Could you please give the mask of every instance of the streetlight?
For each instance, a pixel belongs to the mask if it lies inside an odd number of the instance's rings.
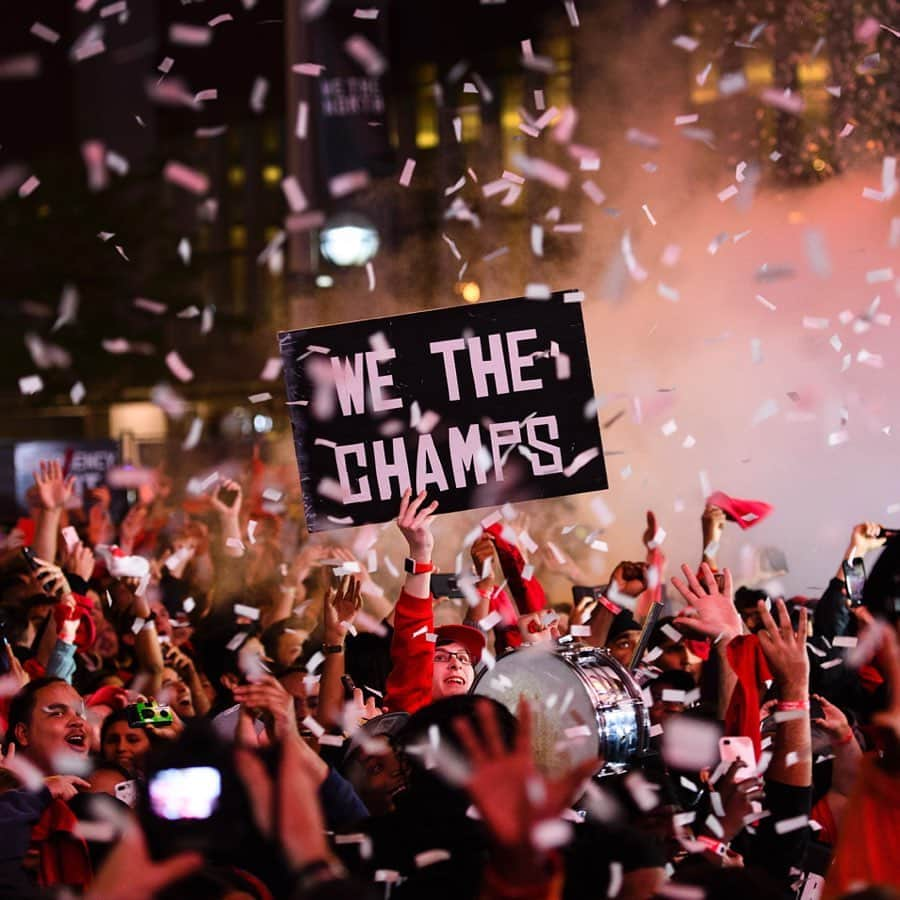
[[[320,246],[323,256],[331,263],[338,266],[363,266],[375,256],[379,248],[379,236],[374,224],[358,213],[341,213],[329,219],[322,228],[320,235]]]

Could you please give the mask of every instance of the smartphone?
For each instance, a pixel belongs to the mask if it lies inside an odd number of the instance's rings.
[[[8,656],[10,645],[6,634],[7,626],[5,619],[0,616],[0,675],[7,675],[11,670],[11,664]]]
[[[742,736],[731,736],[719,738],[719,750],[721,762],[729,764],[739,761],[745,764],[738,771],[735,778],[736,783],[755,776],[757,767],[753,742],[750,737]]]
[[[28,566],[31,571],[36,571],[40,566],[31,548],[26,546],[21,548],[21,552]]]
[[[114,792],[116,798],[131,808],[134,808],[138,798],[138,784],[136,780],[125,780],[115,785]]]
[[[217,809],[222,790],[222,779],[219,770],[210,766],[194,766],[185,768],[171,768],[163,769],[154,774],[148,784],[149,805],[152,813],[159,818],[169,821],[208,819]]]
[[[850,561],[845,560],[842,564],[842,569],[844,574],[851,607],[858,607],[862,605],[863,599],[863,593],[866,577],[864,562],[862,558],[857,558]]]
[[[133,728],[146,727],[151,725],[158,726],[171,726],[173,722],[172,712],[168,706],[160,705],[154,702],[139,702],[125,707],[129,726]]]
[[[458,579],[454,574],[432,574],[430,582],[432,595],[436,598],[442,597],[455,598],[461,598],[464,596],[458,584]]]

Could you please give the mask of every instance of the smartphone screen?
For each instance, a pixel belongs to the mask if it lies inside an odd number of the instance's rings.
[[[858,606],[862,605],[863,599],[863,593],[866,577],[865,567],[862,558],[857,558],[851,561],[844,561],[842,565],[850,601],[852,606]]]
[[[148,787],[150,806],[154,815],[167,820],[201,820],[209,818],[216,809],[221,793],[221,773],[210,765],[176,769],[163,769],[153,776]]]
[[[435,574],[431,576],[431,589],[432,595],[436,598],[440,597],[459,598],[463,596],[462,592],[459,588],[456,575],[442,574]]]

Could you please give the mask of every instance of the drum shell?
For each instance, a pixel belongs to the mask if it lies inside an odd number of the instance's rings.
[[[586,759],[600,756],[604,761],[600,776],[624,772],[636,757],[645,752],[649,745],[649,720],[641,689],[628,671],[606,651],[573,642],[566,644],[544,643],[513,651],[498,659],[494,667],[481,673],[472,688],[473,692],[497,700],[515,714],[520,696],[524,695],[531,705],[535,756],[541,768],[551,773],[561,772]]]

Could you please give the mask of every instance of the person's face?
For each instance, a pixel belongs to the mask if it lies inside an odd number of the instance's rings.
[[[474,667],[471,661],[468,650],[461,644],[453,642],[441,646],[435,649],[433,672],[433,696],[435,700],[467,693],[474,680]]]
[[[87,709],[87,717],[89,741],[91,752],[100,753],[101,749],[101,743],[100,736],[102,723],[109,714],[113,711],[112,707],[105,705],[93,705]]]
[[[86,757],[90,749],[85,707],[82,698],[70,685],[63,683],[54,683],[39,690],[36,695],[34,708],[29,723],[21,723],[16,726],[15,736],[22,754],[46,773],[53,774],[59,767],[59,759],[68,756]]]
[[[396,793],[405,786],[405,782],[402,767],[393,749],[387,747],[384,753],[370,754],[362,750],[358,751],[356,769],[362,782],[354,785],[359,792],[361,798],[372,815],[385,815],[393,809],[393,799]]]
[[[286,668],[294,664],[301,654],[305,642],[308,636],[307,632],[297,629],[290,629],[281,634],[278,639],[275,654],[275,663],[282,668]]]
[[[161,686],[163,691],[168,698],[168,702],[182,718],[192,718],[196,715],[190,690],[178,673],[173,668],[166,666],[163,670]]]
[[[311,680],[307,682],[307,674],[300,672],[292,672],[279,678],[281,683],[294,699],[295,714],[299,724],[309,715],[314,714],[318,707],[319,682]]]
[[[118,635],[114,627],[101,615],[98,616],[93,616],[97,627],[97,637],[94,646],[94,648],[101,658],[105,660],[110,660],[115,659],[119,652],[119,642]]]
[[[160,636],[164,636],[172,639],[173,630],[170,617],[167,608],[161,602],[154,602],[150,604],[151,611],[155,613],[157,618],[155,623],[157,632]]]
[[[622,633],[610,644],[606,645],[612,656],[621,664],[627,666],[630,662],[641,633],[639,630],[630,630]]]
[[[684,713],[686,707],[684,701],[667,701],[662,699],[663,691],[663,686],[658,687],[654,684],[651,688],[653,699],[653,703],[649,711],[649,717],[652,725],[663,724],[668,718]]]
[[[686,646],[680,642],[668,642],[662,646],[662,653],[653,663],[664,671],[668,671],[677,669],[686,670],[690,669],[690,663]]]
[[[144,729],[140,728],[131,728],[127,722],[120,721],[113,724],[106,732],[101,750],[104,759],[109,762],[114,762],[129,771],[141,768],[145,757],[150,748],[150,741]]]
[[[757,610],[753,607],[742,610],[740,613],[741,618],[749,632],[755,634],[763,627]]]

